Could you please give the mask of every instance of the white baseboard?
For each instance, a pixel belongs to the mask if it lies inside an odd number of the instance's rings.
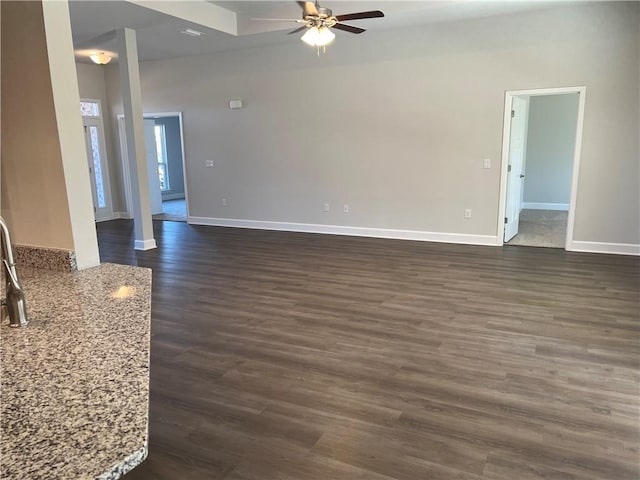
[[[124,218],[129,219],[133,217],[128,216],[128,214],[124,212],[112,212],[111,216],[108,218],[100,219],[96,219],[96,223],[97,223],[119,219]]]
[[[313,224],[247,220],[235,219],[202,217],[188,216],[188,224],[243,228],[312,233],[397,239],[452,243],[495,246],[501,244],[496,236],[486,235],[464,234],[389,229]]]
[[[146,240],[135,240],[134,245],[134,249],[137,250],[148,250],[157,248],[156,242],[155,239],[148,239]]]
[[[610,243],[599,242],[577,241],[573,241],[571,245],[570,251],[611,254],[628,255],[640,256],[640,244],[632,244]]]
[[[173,194],[170,194],[162,195],[162,199],[163,201],[168,200],[185,199],[185,193],[177,193]]]
[[[520,205],[522,209],[545,210],[569,211],[569,203],[544,203],[528,202],[524,202]]]

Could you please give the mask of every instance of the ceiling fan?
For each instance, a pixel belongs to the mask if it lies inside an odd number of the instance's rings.
[[[339,15],[333,15],[332,10],[319,5],[318,0],[314,2],[306,1],[297,1],[303,10],[302,19],[275,19],[269,18],[251,20],[293,21],[304,25],[288,33],[293,34],[306,30],[306,33],[300,38],[306,43],[311,46],[320,47],[324,47],[335,39],[335,34],[329,29],[333,28],[351,33],[358,34],[365,32],[366,30],[362,28],[342,23],[344,21],[384,17],[383,12],[378,10]]]

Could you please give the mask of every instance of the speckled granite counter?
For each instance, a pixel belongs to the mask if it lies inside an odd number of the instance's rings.
[[[38,480],[116,479],[144,460],[147,454],[148,420],[151,271],[144,268],[107,264],[78,272],[62,272],[23,269],[19,271],[25,292],[30,323],[26,328],[13,329],[4,324],[0,327],[0,434],[0,479]]]

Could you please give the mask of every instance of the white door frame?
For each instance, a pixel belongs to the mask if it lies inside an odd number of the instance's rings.
[[[131,209],[132,201],[132,194],[131,183],[129,173],[129,161],[126,148],[125,140],[122,134],[122,130],[124,114],[118,114],[117,117],[121,155],[121,165],[123,174],[123,178],[126,208],[126,212],[129,218],[133,218]],[[185,152],[185,145],[182,112],[162,112],[158,113],[143,113],[143,118],[147,119],[169,117],[178,117],[180,130],[183,177],[185,195],[186,217],[189,218],[189,202],[186,161]]]
[[[513,96],[511,100],[510,138],[509,145],[507,172],[505,209],[504,238],[509,237],[509,240],[518,234],[519,220],[524,192],[524,176],[526,160],[526,150],[528,134],[528,117],[530,101],[530,96]],[[516,160],[514,157],[514,144],[521,149],[520,159]],[[514,132],[514,121],[522,123],[516,124],[521,128]],[[512,188],[520,192],[514,199],[513,196]],[[515,185],[514,176],[519,184]],[[517,101],[522,102],[519,106]],[[521,135],[513,138],[516,134]],[[516,203],[516,205],[512,205],[511,202]]]
[[[579,166],[580,162],[586,94],[586,86],[575,86],[573,87],[565,87],[523,90],[506,91],[505,95],[504,118],[500,190],[499,205],[497,224],[497,239],[500,246],[504,244],[504,221],[506,206],[507,170],[509,159],[509,145],[511,129],[511,112],[512,98],[518,96],[532,96],[555,95],[575,93],[579,94],[578,114],[572,172],[572,179],[571,192],[568,215],[565,249],[569,251],[573,250],[573,236],[579,172]]]
[[[88,123],[96,123],[92,126],[98,127],[100,146],[100,154],[103,160],[101,167],[103,167],[103,186],[106,196],[106,200],[108,212],[107,218],[96,219],[96,222],[100,222],[114,219],[113,202],[112,197],[110,168],[105,135],[102,104],[100,99],[82,97],[79,101],[84,102],[97,103],[99,110],[99,116],[82,116],[83,126],[86,129]],[[92,193],[96,191],[95,178],[91,172]],[[91,150],[90,146],[86,145],[87,156]],[[85,144],[86,142],[86,131],[85,132]]]

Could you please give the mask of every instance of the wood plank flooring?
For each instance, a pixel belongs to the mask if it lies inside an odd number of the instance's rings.
[[[154,222],[159,249],[133,253],[132,222],[119,220],[98,225],[102,261],[153,267],[150,458],[125,477],[129,480],[153,479],[296,480],[420,480],[637,480],[640,476],[639,458],[640,264],[639,258],[571,253],[553,249],[518,247],[484,247],[193,226],[172,222]]]

